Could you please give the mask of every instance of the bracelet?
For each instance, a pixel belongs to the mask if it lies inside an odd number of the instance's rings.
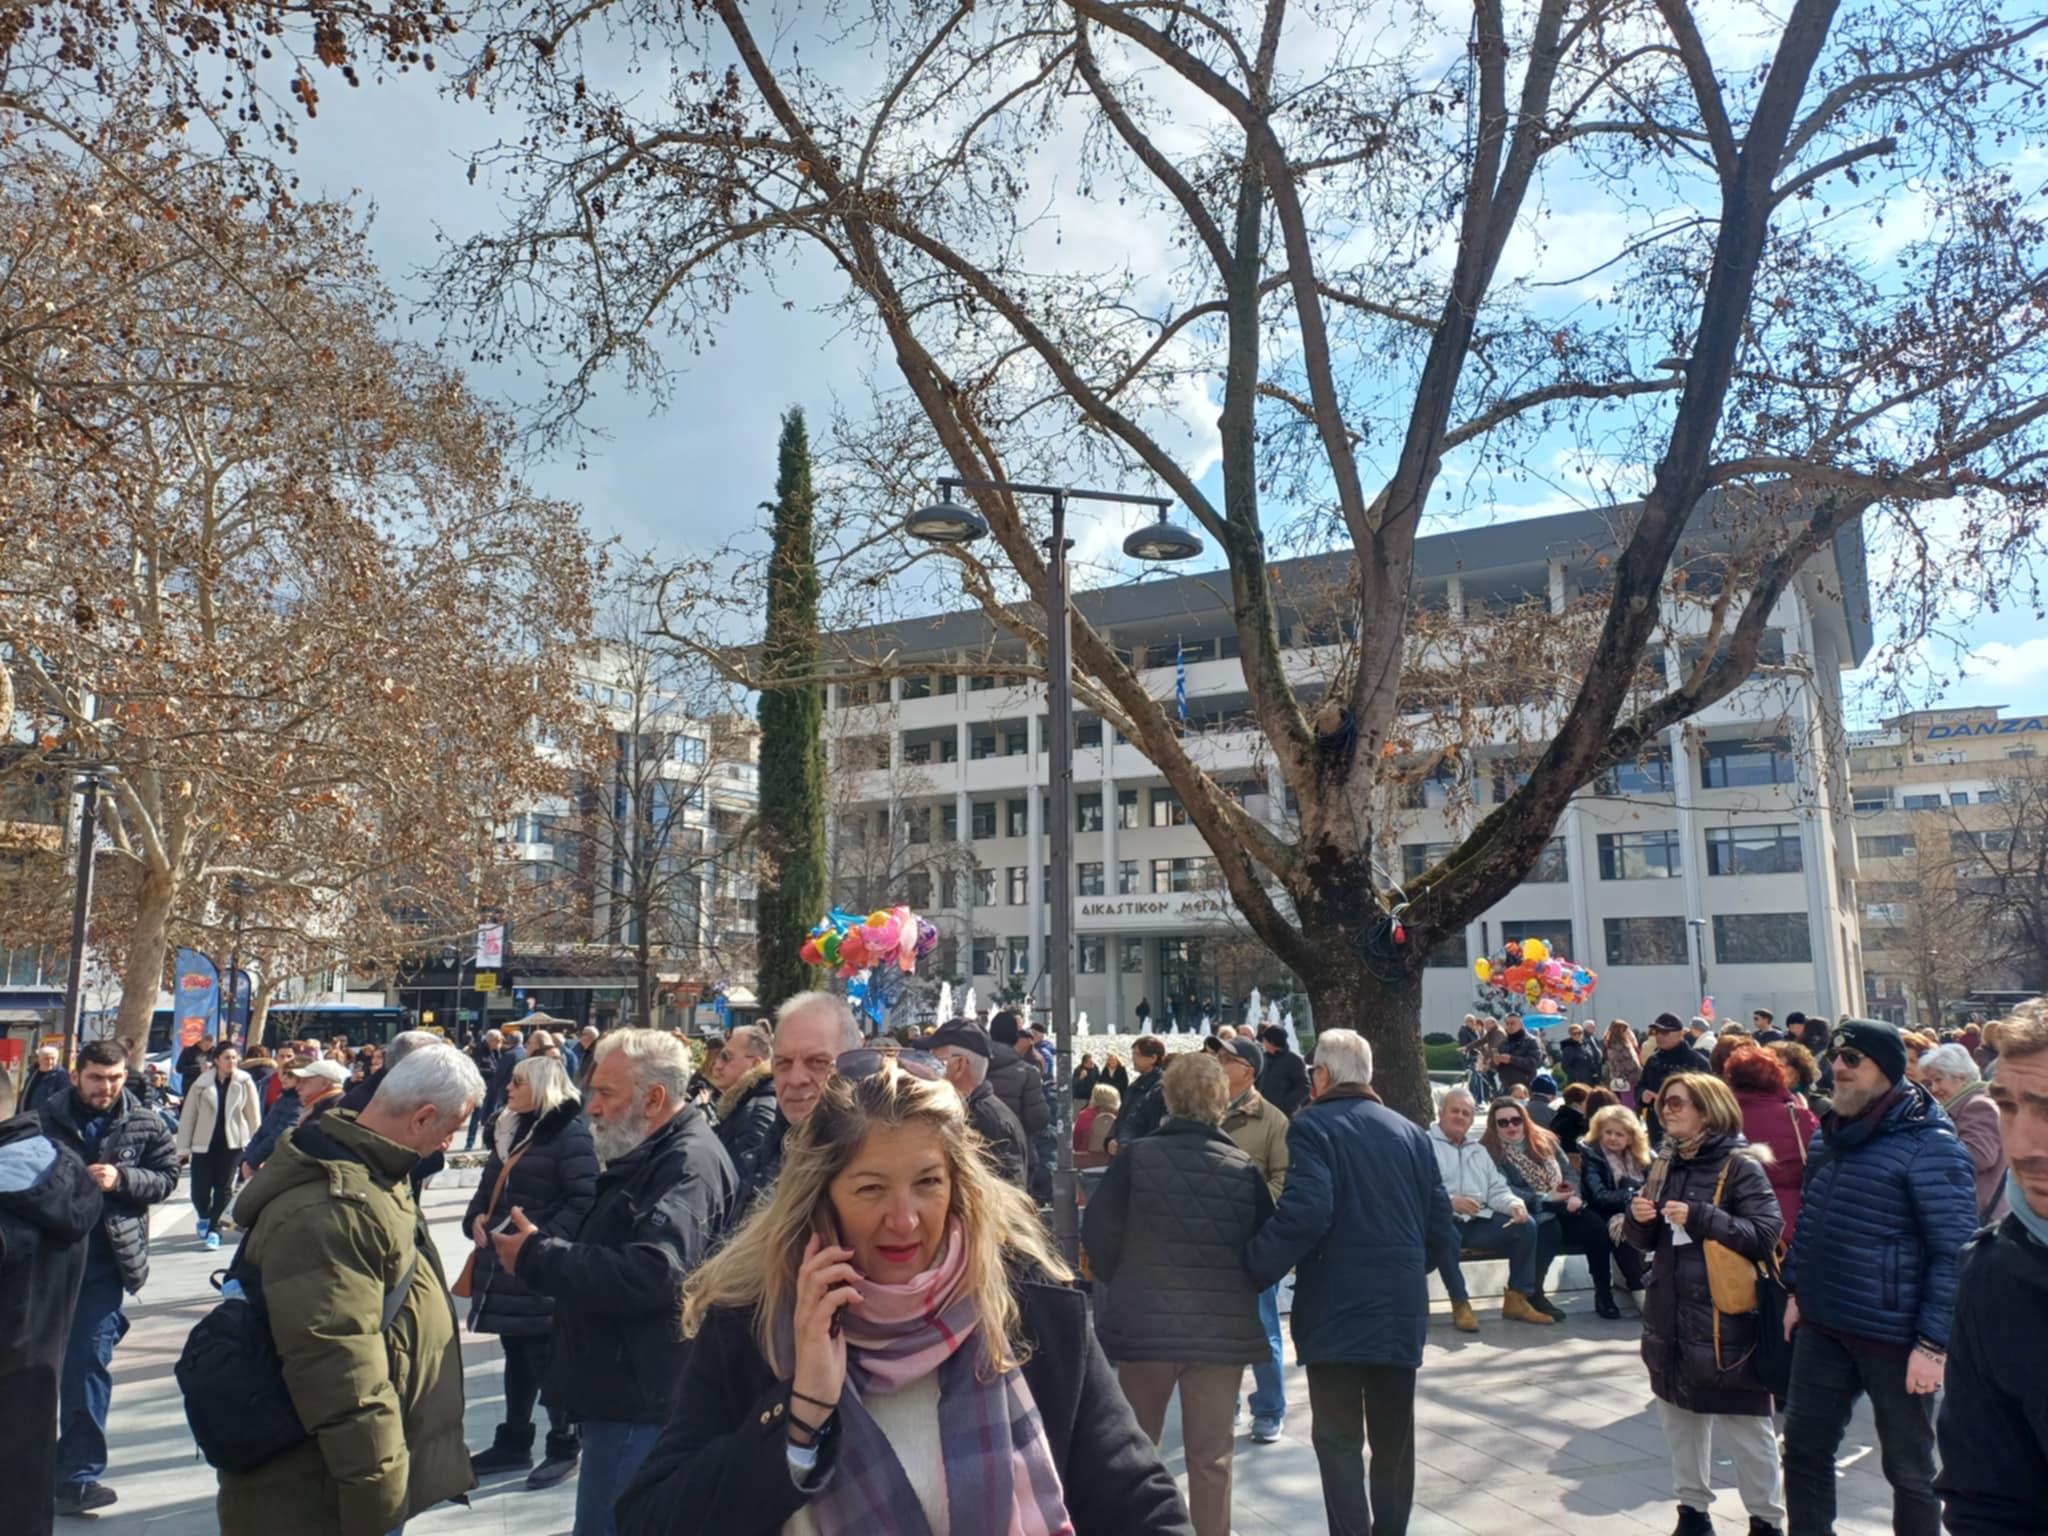
[[[803,1402],[825,1410],[829,1413],[836,1412],[839,1405],[837,1400],[829,1401],[821,1400],[799,1392],[792,1386],[789,1392],[791,1399]]]
[[[1935,1363],[1940,1364],[1945,1364],[1947,1353],[1946,1349],[1935,1346],[1923,1340],[1918,1340],[1915,1345],[1916,1349]]]

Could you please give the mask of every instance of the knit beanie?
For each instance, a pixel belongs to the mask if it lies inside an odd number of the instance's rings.
[[[1830,1041],[1830,1050],[1846,1047],[1857,1050],[1876,1064],[1890,1082],[1896,1083],[1905,1077],[1907,1064],[1906,1046],[1897,1026],[1887,1022],[1863,1019],[1848,1019],[1836,1028]]]

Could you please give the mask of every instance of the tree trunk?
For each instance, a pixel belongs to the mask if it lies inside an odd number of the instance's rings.
[[[1321,959],[1301,971],[1301,980],[1309,995],[1318,1034],[1333,1028],[1355,1029],[1373,1049],[1373,1089],[1388,1107],[1425,1126],[1434,1115],[1423,1050],[1421,1022],[1422,972],[1416,971],[1390,982],[1374,974],[1342,939],[1317,948]]]
[[[127,1048],[132,1072],[140,1072],[146,1060],[150,1030],[163,977],[168,943],[168,922],[175,903],[176,889],[172,876],[151,867],[144,872],[122,972],[122,992],[114,1034]],[[171,1044],[174,1052],[179,1044],[174,993]]]
[[[277,984],[266,965],[263,977],[253,992],[246,1041],[248,1049],[251,1053],[264,1042],[267,1026],[267,1017]]]

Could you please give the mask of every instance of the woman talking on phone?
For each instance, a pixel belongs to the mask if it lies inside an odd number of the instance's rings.
[[[1177,1491],[1127,1404],[1026,1194],[991,1174],[977,1152],[960,1099],[928,1057],[848,1051],[808,1121],[791,1134],[773,1193],[684,1288],[683,1331],[693,1339],[668,1426],[617,1509],[620,1536],[815,1536],[1061,1536],[1186,1536],[1191,1528]]]

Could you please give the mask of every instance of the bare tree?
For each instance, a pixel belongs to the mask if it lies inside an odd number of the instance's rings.
[[[1977,810],[1967,826],[1953,825],[1948,832],[1956,866],[1961,922],[1970,935],[1964,942],[1996,944],[2018,987],[2048,992],[2048,768],[2038,756],[2016,761],[1996,785],[1997,799],[1991,811]]]
[[[477,320],[481,346],[561,366],[560,420],[573,415],[607,366],[658,387],[662,333],[707,345],[734,294],[816,256],[838,276],[838,309],[894,371],[865,455],[895,513],[933,469],[977,478],[1139,477],[1172,490],[1223,552],[1250,709],[1300,810],[1283,838],[1221,793],[1107,637],[1081,622],[1072,642],[1087,701],[1142,748],[1187,804],[1245,918],[1328,1016],[1360,1021],[1375,1041],[1392,1102],[1425,1105],[1418,1021],[1423,956],[1518,883],[1574,792],[1751,676],[1775,605],[1860,521],[1904,560],[1880,596],[1908,647],[1959,600],[1999,599],[2039,546],[2048,337],[2039,207],[2014,179],[2016,145],[2043,137],[2037,50],[2048,16],[2008,23],[1988,0],[1844,11],[1828,0],[1722,19],[1680,0],[1476,0],[1469,16],[1291,9],[1281,0],[999,0],[807,13],[764,32],[758,8],[717,0],[695,8],[486,0],[460,85],[525,111],[526,131],[482,163],[524,192],[507,229],[457,252],[441,274],[449,311]],[[1461,485],[1475,499],[1559,443],[1641,490],[1622,512],[1583,661],[1527,705],[1545,718],[1528,776],[1439,865],[1407,883],[1406,945],[1389,944],[1389,893],[1374,868],[1389,775],[1415,755],[1402,695],[1424,511]],[[1353,549],[1337,653],[1311,684],[1284,664],[1273,554],[1304,539]],[[1005,495],[981,494],[1004,567],[953,554],[961,584],[1029,659],[1043,639],[1010,585],[1044,596],[1037,514]],[[1639,672],[1675,569],[1711,556],[1705,643],[1685,670],[1639,698]],[[1219,491],[1175,452],[1190,413],[1214,425]],[[606,45],[673,62],[667,91],[605,72]]]

